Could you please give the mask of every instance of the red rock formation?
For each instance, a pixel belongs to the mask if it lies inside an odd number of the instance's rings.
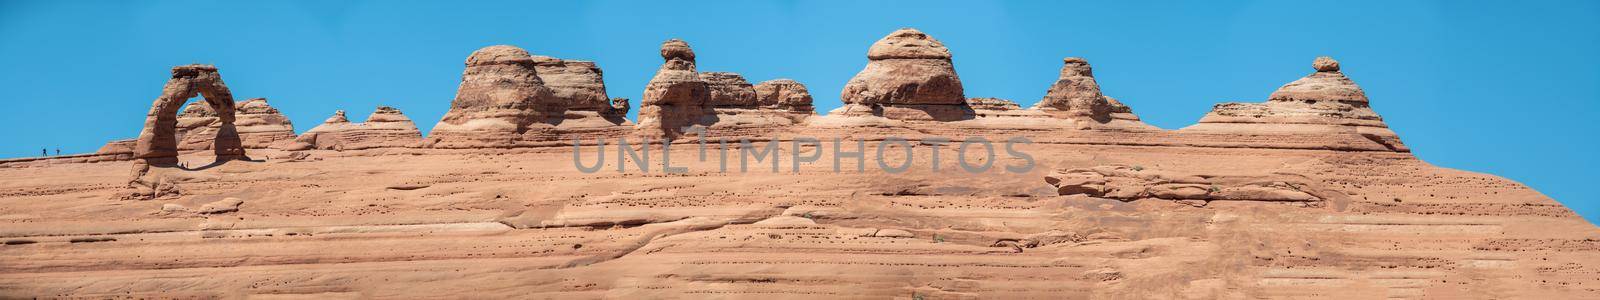
[[[1281,173],[1266,173],[1250,175],[1199,175],[1161,170],[1147,170],[1141,167],[1117,165],[1057,170],[1045,177],[1046,182],[1056,188],[1059,195],[1081,195],[1126,201],[1145,199],[1164,199],[1195,206],[1204,206],[1213,201],[1256,201],[1297,203],[1309,207],[1322,207],[1326,197],[1337,197],[1343,195],[1326,192],[1324,187],[1302,175]]]
[[[442,118],[429,135],[429,144],[436,147],[455,148],[505,147],[516,145],[522,135],[536,128],[547,128],[560,121],[564,113],[567,103],[557,97],[538,75],[534,60],[527,51],[513,46],[497,45],[483,48],[472,53],[467,60],[461,83],[450,109]]]
[[[277,109],[269,105],[266,98],[253,98],[245,101],[236,103],[235,107],[237,117],[235,122],[244,148],[266,148],[275,143],[287,140],[293,140],[295,136],[292,122]]]
[[[869,105],[882,104],[958,105],[966,103],[961,82],[953,67],[949,50],[939,41],[913,28],[903,28],[892,33],[873,44],[868,50],[868,65],[847,83],[841,95],[841,100],[849,104]]]
[[[663,43],[660,53],[665,62],[647,85],[643,95],[637,128],[648,131],[650,135],[675,136],[681,134],[689,127],[711,123],[707,118],[715,114],[710,109],[710,91],[707,83],[696,70],[694,53],[686,42],[676,39],[672,39]]]
[[[184,102],[193,97],[202,96],[215,113],[217,120],[217,134],[214,135],[212,148],[218,157],[239,157],[245,154],[235,124],[234,104],[231,93],[221,79],[216,67],[208,65],[186,65],[173,68],[171,77],[164,88],[161,96],[156,99],[147,115],[144,127],[136,141],[134,148],[135,155],[140,158],[160,160],[161,163],[174,163],[179,149],[176,133],[179,123],[177,114]]]
[[[1342,73],[1338,62],[1329,57],[1319,57],[1313,62],[1314,73],[1293,82],[1286,84],[1270,95],[1268,101],[1263,103],[1218,103],[1198,124],[1182,129],[1187,132],[1198,132],[1264,134],[1287,135],[1302,139],[1326,139],[1318,136],[1343,135],[1358,136],[1394,151],[1410,151],[1400,141],[1397,135],[1387,127],[1380,116],[1370,108],[1368,100],[1361,88]]]
[[[1063,60],[1064,64],[1057,80],[1049,89],[1041,101],[1037,102],[1033,109],[1047,113],[1055,117],[1072,120],[1074,129],[1116,128],[1152,129],[1140,121],[1130,108],[1110,97],[1103,95],[1097,81],[1093,76],[1092,67],[1085,59],[1077,57],[1068,57]]]
[[[757,95],[757,102],[763,107],[783,109],[809,114],[814,114],[813,99],[805,85],[792,79],[775,79],[762,82],[753,87]]]
[[[291,121],[277,110],[269,105],[265,98],[255,98],[235,103],[236,120],[234,124],[240,138],[242,146],[247,149],[263,149],[281,141],[293,140],[295,136]],[[213,146],[214,138],[222,127],[217,114],[207,105],[200,102],[191,102],[178,114],[175,135],[178,141],[178,149],[183,151],[208,150]]]
[[[158,145],[147,139],[110,143],[97,155],[0,160],[0,243],[0,298],[68,297],[191,298],[519,298],[694,298],[709,295],[787,298],[1076,298],[1241,299],[1268,298],[1586,298],[1600,282],[1600,230],[1537,190],[1500,177],[1437,167],[1408,154],[1367,105],[1366,95],[1327,58],[1313,64],[1318,72],[1280,88],[1266,103],[1222,104],[1200,124],[1180,131],[1138,130],[1131,110],[1099,92],[1086,65],[1069,63],[1041,109],[1023,109],[1007,99],[967,98],[956,104],[850,103],[867,111],[818,127],[820,116],[780,128],[774,115],[809,115],[810,96],[800,84],[776,81],[749,87],[757,100],[750,105],[742,78],[696,73],[687,44],[669,42],[662,51],[668,62],[647,91],[645,107],[654,120],[704,128],[719,138],[764,138],[799,133],[824,139],[844,138],[843,146],[782,144],[761,164],[783,162],[782,170],[743,169],[744,161],[696,160],[692,146],[676,148],[672,163],[656,150],[653,161],[689,170],[674,174],[609,170],[622,154],[570,147],[571,137],[614,139],[623,125],[585,126],[605,107],[597,69],[566,63],[548,72],[509,49],[488,49],[473,57],[451,114],[456,136],[440,144],[452,147],[555,146],[536,149],[357,151],[419,155],[344,155],[306,160],[314,151],[291,152],[268,163],[234,163],[162,169],[136,161],[133,200],[110,203],[125,165],[94,162]],[[342,112],[301,136],[300,150],[406,146],[420,135],[399,111],[381,106],[365,123],[351,123]],[[152,127],[202,136],[236,108],[240,133],[251,105],[196,106],[179,116],[184,95],[217,95],[214,69],[189,68],[170,83]],[[883,60],[926,59],[941,52],[912,43],[905,56],[874,56]],[[966,119],[929,119],[933,108],[967,109]],[[984,145],[960,150],[975,137],[990,137],[999,156],[984,157]],[[903,85],[890,99],[923,99],[922,86]],[[883,137],[903,137],[917,149],[894,145]],[[964,171],[971,162],[994,165],[989,171]],[[1029,138],[1033,143],[1002,144],[998,138]],[[601,161],[601,173],[573,166]],[[539,80],[549,85],[551,97],[541,98]],[[672,110],[696,106],[691,119]],[[895,162],[905,162],[906,172],[888,171]]]
[[[699,75],[706,83],[709,94],[709,103],[714,107],[733,107],[752,108],[760,106],[759,99],[753,85],[748,82],[744,77],[736,73],[728,72],[704,72]]]
[[[628,111],[626,99],[608,99],[603,77],[603,73],[596,63],[588,61],[568,60],[544,56],[532,56],[538,76],[545,85],[552,90],[555,100],[565,106],[564,122],[586,122],[592,118],[598,118],[609,122],[613,125],[632,125],[625,117]],[[619,107],[616,100],[622,100]]]
[[[971,118],[971,110],[967,106],[962,85],[953,67],[949,50],[939,41],[913,28],[903,28],[892,33],[873,44],[868,51],[869,62],[865,68],[848,81],[841,94],[844,106],[829,113],[847,116],[879,116],[896,119],[950,121]]]
[[[307,131],[296,139],[299,148],[305,148],[331,150],[355,150],[377,148],[410,147],[418,144],[422,139],[422,135],[413,122],[399,110],[388,106],[379,106],[363,123],[350,123],[342,109],[338,111],[320,125]]]
[[[765,96],[770,102],[763,102],[764,98],[760,91],[737,73],[725,72],[705,72],[700,75],[707,83],[712,109],[716,114],[715,122],[710,125],[710,129],[737,128],[769,128],[791,126],[802,122],[811,115],[809,93],[804,92],[804,86],[792,81],[781,83],[784,87],[771,86],[765,87],[770,95]],[[780,96],[790,98],[787,104],[779,104]],[[779,95],[775,93],[788,93],[791,95]],[[806,99],[792,99],[802,97]]]

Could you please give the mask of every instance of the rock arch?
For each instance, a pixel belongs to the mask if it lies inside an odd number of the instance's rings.
[[[155,100],[148,114],[143,128],[135,143],[134,153],[136,157],[152,163],[175,163],[178,151],[175,129],[177,125],[177,114],[187,100],[200,95],[217,115],[217,120],[221,125],[211,147],[219,160],[241,157],[245,154],[240,137],[234,124],[235,112],[233,97],[213,65],[196,65],[173,66],[171,79],[165,85],[162,95]]]

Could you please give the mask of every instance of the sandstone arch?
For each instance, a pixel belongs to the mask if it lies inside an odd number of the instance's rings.
[[[211,147],[219,160],[242,157],[245,153],[235,125],[235,110],[233,97],[213,65],[191,65],[177,66],[172,69],[172,76],[164,87],[162,95],[156,99],[148,113],[144,126],[135,143],[134,153],[136,157],[154,163],[175,163],[178,152],[175,130],[177,123],[177,114],[187,100],[200,95],[217,115],[217,120],[221,125]]]

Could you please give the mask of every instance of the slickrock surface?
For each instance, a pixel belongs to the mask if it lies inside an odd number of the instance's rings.
[[[925,123],[948,123],[963,127],[1013,131],[1070,130],[1155,131],[1159,129],[1141,122],[1128,107],[1102,94],[1086,60],[1073,57],[1067,58],[1056,83],[1050,87],[1046,96],[1032,110],[1000,104],[996,101],[1012,103],[1008,100],[982,98],[976,103],[966,97],[951,61],[951,51],[936,39],[915,29],[905,28],[894,32],[869,47],[867,66],[848,82],[841,95],[843,106],[830,112],[827,116],[809,120],[808,124],[826,128],[879,127],[918,127]]]
[[[354,150],[378,148],[411,147],[417,145],[423,138],[413,121],[396,108],[385,106],[379,106],[363,123],[353,123],[348,120],[343,110],[337,111],[322,124],[305,132],[296,139],[296,145],[288,148],[292,150],[314,149],[335,150]]]
[[[1341,72],[1338,62],[1328,57],[1319,57],[1313,63],[1314,73],[1298,80],[1286,84],[1271,94],[1266,103],[1219,103],[1198,124],[1182,129],[1193,132],[1221,132],[1281,135],[1283,139],[1302,139],[1330,135],[1356,136],[1367,139],[1397,151],[1409,151],[1394,132],[1390,130],[1377,113],[1373,111],[1363,90]]]
[[[1025,173],[1006,173],[999,168],[1024,162],[1001,154],[994,171],[973,175],[960,173],[952,147],[942,147],[941,173],[933,173],[929,148],[918,147],[911,171],[894,175],[876,170],[870,157],[865,172],[854,172],[855,157],[842,158],[846,172],[833,174],[831,149],[798,171],[773,173],[761,162],[748,173],[718,173],[716,161],[699,162],[693,146],[674,146],[673,165],[690,168],[686,175],[661,176],[658,151],[650,171],[581,173],[572,167],[570,146],[483,156],[414,148],[414,155],[360,156],[310,149],[319,160],[234,161],[206,169],[172,172],[183,195],[156,201],[110,201],[125,177],[126,162],[59,164],[44,167],[0,168],[0,285],[0,295],[112,297],[355,297],[400,298],[477,296],[511,298],[888,297],[965,298],[1587,298],[1600,284],[1600,231],[1552,200],[1520,184],[1489,175],[1438,168],[1397,152],[1051,144],[1018,145],[1040,166]],[[1104,192],[1063,194],[1045,179],[1058,172],[1104,180]],[[244,202],[232,212],[205,215],[194,210],[231,197]],[[596,159],[590,146],[580,156],[587,165]],[[167,211],[166,203],[196,209]],[[210,159],[184,156],[194,166]]]

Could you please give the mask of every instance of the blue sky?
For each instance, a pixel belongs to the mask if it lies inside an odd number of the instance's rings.
[[[1496,174],[1523,182],[1572,207],[1591,221],[1600,220],[1600,202],[1587,188],[1596,178],[1596,117],[1600,103],[1600,1],[1359,1],[1115,2],[767,1],[717,1],[678,3],[615,1],[488,2],[328,1],[189,2],[185,1],[0,1],[0,131],[9,146],[0,148],[0,157],[32,156],[43,146],[74,153],[92,152],[107,140],[135,137],[152,100],[158,95],[172,65],[215,63],[237,98],[266,97],[293,120],[297,130],[307,130],[339,108],[360,120],[378,105],[393,105],[408,113],[425,133],[448,108],[468,53],[485,45],[512,44],[542,55],[599,62],[611,95],[636,100],[661,61],[656,49],[667,38],[685,38],[696,51],[701,71],[738,71],[753,82],[782,77],[797,79],[812,88],[819,112],[836,108],[843,83],[864,65],[867,45],[896,28],[917,27],[950,46],[968,95],[1007,98],[1027,106],[1037,101],[1056,77],[1063,56],[1089,58],[1104,92],[1129,105],[1148,123],[1172,130],[1196,122],[1215,102],[1263,100],[1273,89],[1308,73],[1314,56],[1333,55],[1367,92],[1374,107],[1420,158],[1439,166]]]

